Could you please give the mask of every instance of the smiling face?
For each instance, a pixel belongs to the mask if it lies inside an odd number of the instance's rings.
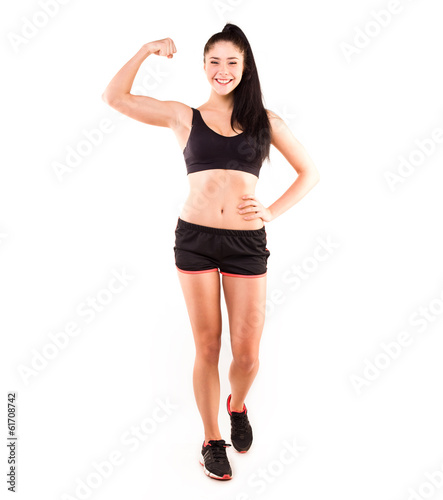
[[[222,41],[224,42],[218,42],[206,53],[204,68],[208,80],[213,89],[220,95],[225,95],[231,92],[241,81],[243,70],[243,55],[232,42]]]

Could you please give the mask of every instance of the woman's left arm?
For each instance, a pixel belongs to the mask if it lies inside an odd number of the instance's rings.
[[[319,182],[320,178],[319,172],[303,146],[294,136],[288,126],[279,116],[272,112],[268,111],[271,125],[271,144],[276,147],[295,170],[298,175],[296,179],[286,191],[272,204],[268,208],[272,220],[286,211],[299,201]]]
[[[261,203],[254,194],[247,194],[242,197],[242,202],[238,207],[238,213],[242,215],[244,220],[252,220],[260,218],[265,222],[270,222],[293,206],[305,196],[320,180],[320,175],[312,160],[300,142],[296,139],[287,125],[279,116],[268,110],[268,114],[271,126],[271,144],[277,148],[296,171],[298,175],[296,179],[290,187],[273,204],[266,208]]]

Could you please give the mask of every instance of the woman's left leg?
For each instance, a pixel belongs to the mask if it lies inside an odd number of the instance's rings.
[[[259,345],[264,324],[265,316],[266,288],[267,276],[255,277],[238,277],[222,275],[222,283],[229,320],[231,346],[233,358],[229,371],[229,379],[231,386],[231,396],[230,407],[232,411],[242,412],[245,398],[254,380],[259,368]]]

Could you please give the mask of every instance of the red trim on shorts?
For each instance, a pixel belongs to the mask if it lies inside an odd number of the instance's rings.
[[[176,266],[177,270],[183,273],[194,274],[206,273],[207,272],[218,271],[218,268],[208,269],[210,270],[194,271],[186,271],[181,269]]]
[[[267,273],[262,274],[258,275],[248,275],[236,274],[221,272],[221,274],[228,276],[238,277],[249,278],[256,278],[266,276]]]

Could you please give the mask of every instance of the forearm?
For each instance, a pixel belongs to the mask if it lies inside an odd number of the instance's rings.
[[[102,96],[104,100],[109,102],[120,98],[127,94],[129,94],[133,84],[136,75],[142,63],[151,54],[145,46],[142,46],[138,52],[120,69],[107,86]]]
[[[297,178],[289,188],[285,191],[281,197],[276,200],[273,204],[268,207],[272,215],[272,219],[274,219],[292,207],[306,195],[319,181],[319,176],[314,173],[302,172],[297,177]]]

